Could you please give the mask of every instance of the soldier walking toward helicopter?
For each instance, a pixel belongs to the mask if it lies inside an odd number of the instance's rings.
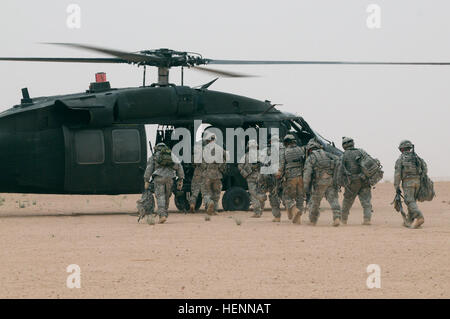
[[[254,140],[249,140],[248,145],[248,151],[241,160],[242,163],[238,163],[238,168],[242,176],[246,179],[250,195],[250,199],[253,207],[254,213],[252,217],[257,218],[262,217],[262,211],[266,199],[266,195],[260,191],[258,182],[260,178],[260,169],[261,165],[258,161],[258,143]]]
[[[365,151],[361,149],[356,149],[354,146],[354,139],[347,137],[343,137],[342,141],[342,145],[344,149],[344,153],[342,159],[341,170],[338,174],[348,176],[349,180],[349,184],[345,186],[344,197],[342,207],[342,223],[347,224],[349,212],[355,200],[356,196],[358,196],[363,208],[363,225],[371,225],[372,208],[371,199],[371,186],[367,178],[362,172],[360,161]]]
[[[305,197],[303,183],[303,177],[302,177],[305,158],[304,150],[298,146],[295,137],[291,134],[289,134],[284,137],[283,141],[285,146],[284,152],[280,155],[280,167],[277,176],[278,179],[282,179],[283,195],[285,202],[289,219],[292,220],[294,216],[294,209],[296,206],[297,210],[295,215],[299,215],[293,222],[301,223],[300,217],[303,212],[303,204]]]
[[[157,208],[157,213],[159,216],[159,223],[164,223],[168,217],[168,212],[169,200],[172,193],[173,180],[177,175],[178,179],[177,184],[177,189],[181,190],[183,185],[184,173],[183,169],[180,163],[173,161],[171,150],[163,143],[158,143],[155,148],[155,154],[150,157],[144,176],[145,184],[145,189],[148,189],[150,185],[149,183],[151,178],[153,178]]]
[[[339,158],[335,155],[324,151],[321,144],[311,139],[306,146],[308,156],[305,163],[305,167],[303,176],[305,191],[305,193],[311,193],[311,200],[310,221],[312,225],[316,225],[320,212],[319,213],[320,203],[324,196],[329,202],[333,212],[333,226],[339,226],[341,218],[341,211],[338,199],[338,193],[334,184],[335,178],[334,180],[335,169],[338,164]]]
[[[421,180],[421,176],[426,176],[428,170],[426,162],[417,155],[414,151],[414,145],[408,140],[402,140],[398,148],[401,153],[395,164],[394,186],[397,192],[401,194],[400,185],[403,187],[404,199],[408,209],[407,222],[407,226],[411,224],[411,228],[419,228],[424,222],[424,217],[417,204],[420,190],[427,185],[421,185],[421,182],[425,182],[425,180]],[[431,196],[423,200],[431,200],[434,196],[434,190],[430,189]],[[429,182],[429,188],[433,188],[433,183]]]

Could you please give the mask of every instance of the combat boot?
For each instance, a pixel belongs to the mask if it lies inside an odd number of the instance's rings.
[[[348,219],[343,217],[341,221],[343,225],[347,225]]]
[[[317,221],[317,219],[315,218],[311,218],[310,216],[309,221],[309,225],[314,226],[316,225]]]
[[[196,212],[195,211],[195,204],[190,204],[190,208],[189,212],[192,213]]]
[[[159,219],[159,224],[162,224],[166,222],[167,218],[168,217],[162,216],[160,216]]]
[[[293,219],[293,211],[295,206],[293,206],[287,209],[288,219],[291,220]]]
[[[293,218],[292,222],[295,224],[301,224],[301,220],[302,212],[300,211],[299,210]]]
[[[256,212],[250,217],[255,218],[260,218],[262,214],[260,213],[256,213]]]
[[[265,207],[265,199],[264,201],[260,201],[261,212],[262,211],[264,211]]]
[[[418,228],[424,223],[424,219],[423,217],[419,217],[415,219],[411,226],[411,228],[417,229]]]
[[[362,225],[371,225],[371,221],[370,218],[364,218],[363,223],[362,221]]]
[[[281,218],[279,217],[274,217],[272,221],[273,222],[280,222],[281,220]]]
[[[339,226],[340,224],[340,220],[341,222],[340,218],[336,218],[333,220],[333,224],[331,224],[335,227]]]
[[[213,215],[214,211],[214,203],[212,202],[207,205],[206,213],[209,215]]]

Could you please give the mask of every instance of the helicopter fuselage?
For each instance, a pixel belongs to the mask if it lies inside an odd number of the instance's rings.
[[[142,176],[147,160],[146,136],[144,124],[156,124],[193,129],[193,120],[199,120],[222,129],[230,127],[278,127],[282,137],[290,127],[290,121],[302,119],[292,114],[281,112],[267,101],[261,101],[237,95],[204,89],[194,89],[189,87],[176,85],[117,89],[99,88],[92,85],[86,93],[34,98],[24,98],[20,104],[0,113],[0,192],[41,193],[97,194],[139,193],[142,189]],[[315,135],[306,123],[307,131],[308,139]]]

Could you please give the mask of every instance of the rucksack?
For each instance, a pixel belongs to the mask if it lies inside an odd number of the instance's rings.
[[[335,186],[340,187],[344,187],[348,186],[351,182],[350,175],[346,170],[343,164],[343,156],[341,156],[337,162],[336,165],[333,177],[333,181]]]
[[[419,189],[417,193],[417,200],[421,202],[426,201],[430,201],[435,197],[434,184],[432,180],[430,179],[426,173],[425,164],[424,160],[415,154],[419,162],[418,165],[421,167],[419,167],[421,175],[420,176],[420,184]]]
[[[373,186],[379,182],[383,177],[384,171],[383,173],[382,166],[379,160],[372,157],[368,154],[363,151],[361,152],[360,165],[362,173],[366,176],[368,180],[370,185]]]
[[[174,163],[172,157],[172,153],[169,147],[162,147],[160,150],[158,155],[156,159],[157,164],[164,167],[173,167]]]

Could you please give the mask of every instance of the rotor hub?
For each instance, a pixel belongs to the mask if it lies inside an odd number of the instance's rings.
[[[198,65],[203,65],[208,63],[208,60],[203,58],[200,54],[191,52],[187,52],[177,51],[165,48],[159,48],[161,49],[149,50],[142,50],[137,53],[148,56],[157,59],[152,59],[153,61],[138,63],[136,64],[143,65],[149,65],[159,67],[163,67],[167,68],[174,67],[190,67]]]

